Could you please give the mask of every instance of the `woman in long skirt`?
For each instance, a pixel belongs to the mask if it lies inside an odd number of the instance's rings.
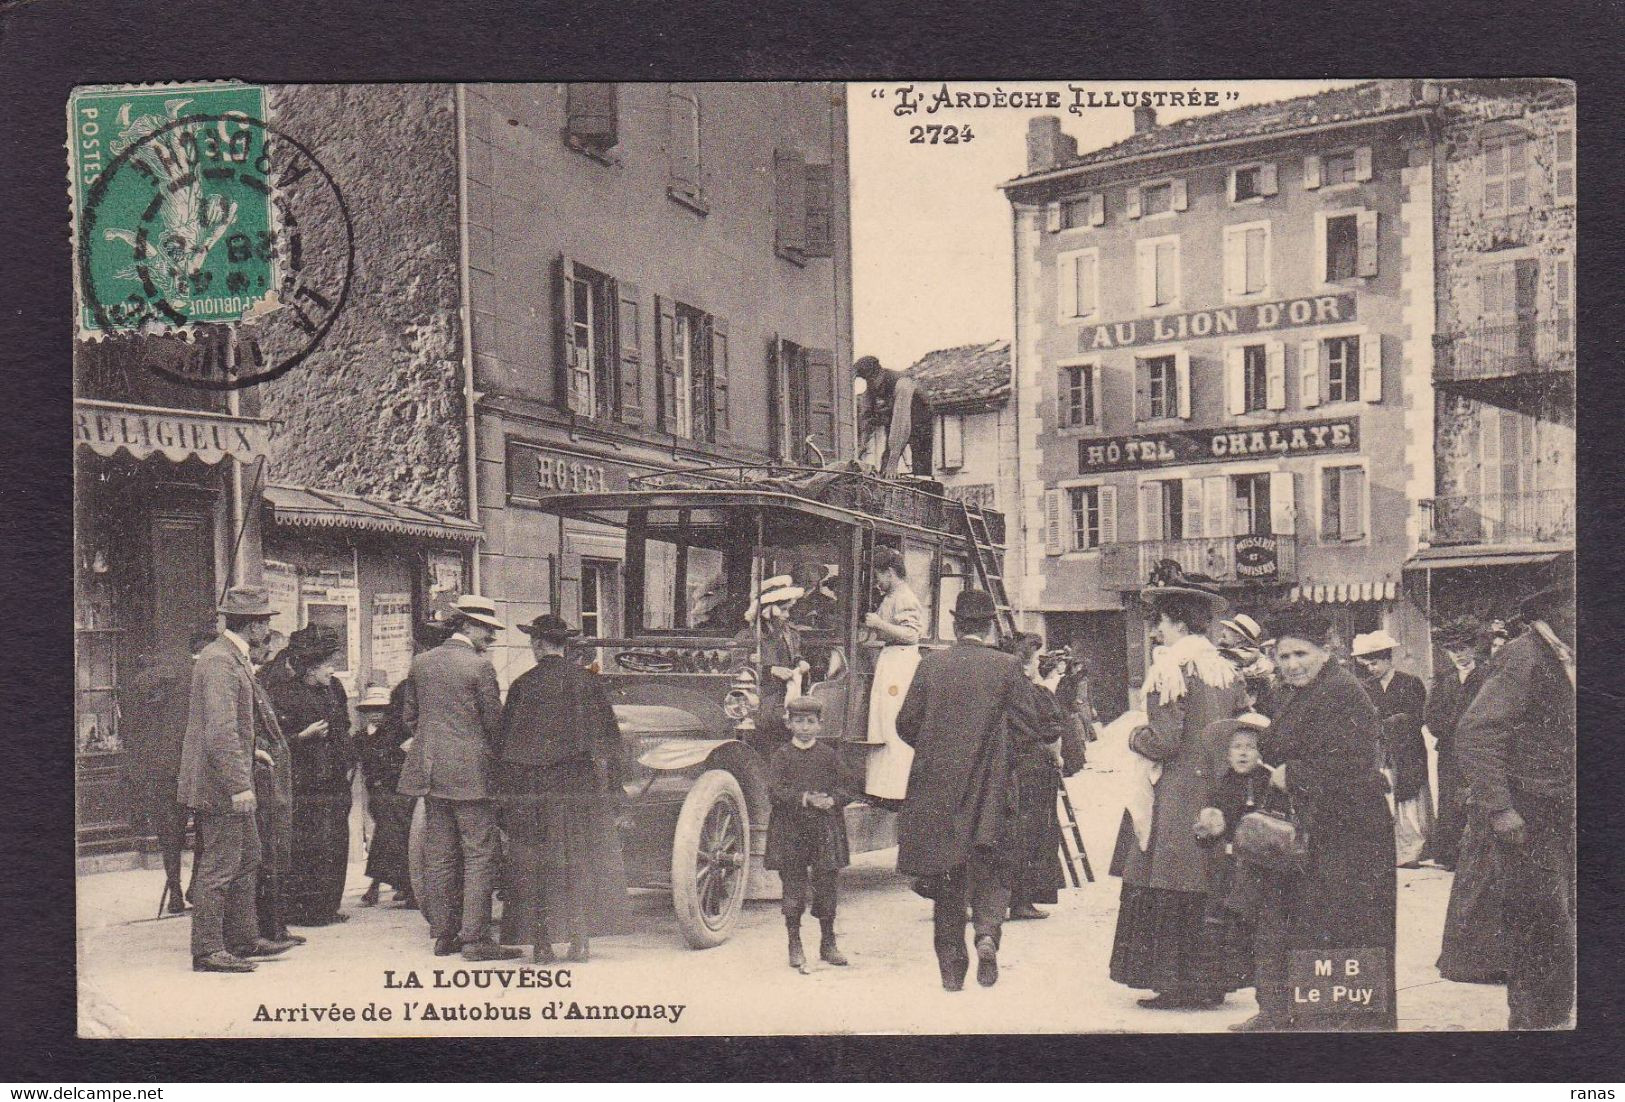
[[[1058,790],[1061,772],[1057,759],[1061,740],[1073,723],[1050,688],[1037,678],[1042,638],[1030,632],[1007,639],[1003,648],[1022,660],[1029,684],[1029,693],[1040,724],[1037,740],[1021,740],[1016,744],[1017,820],[1015,828],[1016,861],[1013,871],[1009,919],[1034,920],[1050,917],[1035,904],[1055,904],[1065,882],[1060,857],[1062,839],[1058,805]]]
[[[496,749],[503,823],[508,839],[504,872],[503,941],[531,945],[536,963],[554,961],[553,943],[568,940],[570,961],[587,961],[592,937],[626,932],[629,928],[626,877],[617,820],[622,794],[622,753],[618,725],[600,680],[565,656],[566,641],[575,634],[559,617],[547,614],[520,628],[531,636],[536,665],[513,681],[505,704],[501,740]]]
[[[333,674],[342,641],[335,630],[313,624],[291,634],[286,651],[263,681],[291,750],[293,789],[291,847],[288,874],[282,879],[287,921],[293,925],[323,925],[348,920],[340,908],[348,866],[351,783],[355,761],[351,739],[347,696]]]
[[[360,764],[367,786],[367,808],[374,827],[368,847],[365,874],[372,881],[360,900],[363,906],[377,905],[381,885],[389,885],[405,907],[415,907],[409,872],[409,833],[415,798],[398,794],[397,787],[405,756],[403,745],[410,736],[401,720],[404,680],[392,694],[380,686],[371,686],[356,706],[367,728],[356,740]]]
[[[897,734],[896,719],[920,661],[918,643],[926,630],[924,607],[907,582],[905,561],[899,552],[886,546],[875,549],[873,565],[876,586],[885,594],[877,610],[866,615],[864,625],[868,634],[865,646],[877,649],[870,697],[867,742],[873,745],[867,765],[866,792],[877,799],[899,801],[905,797],[914,752]]]

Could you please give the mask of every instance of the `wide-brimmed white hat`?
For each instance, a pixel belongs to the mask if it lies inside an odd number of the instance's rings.
[[[771,577],[763,580],[760,585],[757,596],[752,600],[745,614],[746,622],[753,621],[764,606],[797,600],[806,594],[805,588],[795,584],[792,575],[785,574]]]
[[[1219,620],[1221,625],[1243,636],[1254,646],[1260,645],[1263,639],[1263,630],[1255,619],[1244,613],[1238,613],[1231,617]]]
[[[473,594],[466,594],[459,597],[451,607],[452,615],[486,625],[498,630],[506,629],[507,625],[496,616],[496,606],[492,600]]]
[[[1357,657],[1391,651],[1398,647],[1398,642],[1385,630],[1379,629],[1373,632],[1356,635],[1351,646],[1351,656]]]

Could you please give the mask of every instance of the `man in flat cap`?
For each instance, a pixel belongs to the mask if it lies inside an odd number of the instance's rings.
[[[192,920],[191,947],[194,971],[244,973],[256,969],[250,958],[274,956],[292,947],[292,942],[272,942],[259,936],[256,906],[256,876],[261,857],[253,774],[257,725],[276,725],[274,712],[257,684],[250,658],[252,648],[265,640],[273,614],[265,588],[240,586],[228,589],[218,610],[224,620],[224,631],[199,653],[193,668],[186,729],[177,784],[177,801],[192,810],[203,849]]]
[[[501,734],[502,707],[496,673],[485,652],[502,625],[490,600],[465,594],[450,608],[454,631],[444,643],[412,659],[401,715],[413,741],[398,784],[401,795],[424,797],[425,810],[423,912],[430,922],[436,956],[446,956],[461,951],[465,959],[483,961],[517,958],[521,951],[492,942],[490,930],[500,839],[490,767],[494,748]]]

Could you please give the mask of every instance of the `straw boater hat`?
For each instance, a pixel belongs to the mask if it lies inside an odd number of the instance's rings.
[[[1201,597],[1210,603],[1212,612],[1217,613],[1227,608],[1229,601],[1214,588],[1218,580],[1201,574],[1186,574],[1175,560],[1165,559],[1158,562],[1151,572],[1148,583],[1141,592],[1143,600],[1149,601],[1159,596],[1184,594]]]
[[[1205,739],[1211,742],[1222,740],[1227,743],[1237,731],[1246,731],[1258,737],[1270,728],[1270,720],[1264,715],[1252,711],[1236,717],[1219,720],[1209,724],[1205,732]]]
[[[1394,651],[1400,645],[1387,631],[1379,629],[1373,632],[1356,635],[1352,643],[1350,653],[1352,657],[1358,657]]]
[[[805,595],[805,588],[795,584],[791,575],[777,575],[762,581],[757,597],[751,603],[745,615],[746,621],[753,621],[762,609],[768,605],[798,600]]]
[[[1232,617],[1220,620],[1221,626],[1229,629],[1244,637],[1253,647],[1262,646],[1263,630],[1255,619],[1244,613],[1237,613]]]
[[[533,619],[530,623],[517,625],[518,630],[534,638],[553,643],[562,643],[580,634],[577,630],[573,629],[559,616],[552,614],[542,614]]]
[[[502,631],[507,625],[497,618],[495,603],[488,599],[474,594],[463,594],[451,607],[450,612],[452,616],[482,624]]]
[[[254,586],[235,586],[226,591],[218,610],[222,614],[239,617],[249,617],[267,619],[280,614],[270,606],[268,591],[264,587]]]

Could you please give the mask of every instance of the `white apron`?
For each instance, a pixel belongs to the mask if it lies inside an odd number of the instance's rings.
[[[893,645],[882,648],[877,656],[868,719],[867,741],[877,747],[868,751],[866,791],[871,796],[896,800],[904,799],[914,752],[897,734],[896,720],[920,660],[918,645]]]

